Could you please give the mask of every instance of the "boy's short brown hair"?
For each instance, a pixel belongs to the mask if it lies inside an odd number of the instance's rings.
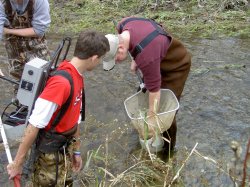
[[[74,56],[79,58],[80,59],[86,59],[94,55],[96,55],[99,57],[103,56],[104,54],[110,50],[108,39],[106,38],[104,34],[100,33],[101,32],[94,31],[88,30],[90,31],[84,31],[80,33],[75,47]]]

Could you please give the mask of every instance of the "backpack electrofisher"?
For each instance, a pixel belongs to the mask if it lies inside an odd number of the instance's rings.
[[[18,105],[13,104],[11,103],[5,108],[1,117],[2,118],[5,131],[8,138],[12,140],[16,140],[23,135],[25,129],[28,123],[29,116],[30,116],[36,100],[37,98],[44,88],[46,83],[49,76],[51,76],[51,72],[56,72],[57,63],[65,43],[67,40],[68,44],[67,47],[61,60],[65,60],[71,43],[71,38],[66,37],[62,41],[53,55],[51,61],[46,61],[39,58],[35,58],[31,60],[25,64],[21,79],[19,83],[17,94]],[[15,106],[15,110],[11,112],[7,112],[8,107],[12,105],[11,104]]]

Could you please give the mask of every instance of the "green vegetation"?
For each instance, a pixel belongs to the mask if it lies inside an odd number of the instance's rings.
[[[116,186],[126,187],[184,187],[183,174],[190,172],[184,169],[190,160],[199,160],[207,164],[211,164],[214,168],[218,169],[218,176],[226,176],[237,186],[247,186],[250,184],[248,179],[243,179],[239,171],[239,167],[242,163],[239,160],[238,152],[242,150],[238,143],[234,141],[231,146],[232,150],[235,152],[235,156],[234,160],[226,165],[223,165],[223,161],[219,162],[212,158],[204,155],[197,150],[198,143],[196,143],[192,150],[187,150],[187,148],[178,149],[178,156],[171,154],[167,159],[165,154],[152,154],[149,156],[150,153],[142,149],[135,152],[128,159],[129,164],[128,168],[118,173],[110,170],[110,164],[114,158],[108,153],[109,146],[107,142],[103,145],[100,145],[98,149],[88,151],[87,157],[83,171],[76,176],[74,182],[80,184],[80,186],[111,187],[118,187]],[[205,176],[201,181],[200,185],[205,187],[210,185],[208,180]]]
[[[250,15],[249,4],[247,0],[220,0],[216,1],[212,0],[173,0],[169,1],[157,0],[71,0],[57,1],[55,0],[50,3],[51,7],[51,12],[52,22],[50,32],[62,34],[69,33],[73,34],[78,32],[85,28],[97,29],[104,33],[115,32],[113,20],[118,21],[122,18],[128,16],[136,15],[155,19],[166,27],[168,31],[177,36],[188,37],[196,36],[197,37],[222,37],[226,36],[241,37],[250,37],[250,28],[249,24],[250,20]]]
[[[155,19],[164,26],[177,37],[187,38],[192,37],[200,38],[229,37],[250,37],[250,14],[248,1],[244,0],[171,0],[167,1],[159,0],[67,0],[55,0],[51,2],[51,9],[52,23],[50,29],[50,33],[67,34],[73,35],[84,29],[95,29],[105,33],[115,33],[113,21],[118,21],[122,18],[128,16],[136,15]],[[138,150],[138,152],[133,153],[126,159],[127,168],[121,171],[115,171],[111,165],[119,159],[116,155],[109,150],[109,141],[107,137],[105,144],[100,145],[96,150],[89,150],[87,154],[84,169],[76,178],[76,182],[82,186],[159,186],[176,186],[180,187],[185,186],[183,179],[184,173],[190,171],[184,169],[187,163],[193,159],[200,159],[206,163],[213,164],[213,167],[218,169],[218,176],[229,177],[236,186],[239,184],[249,184],[249,179],[244,180],[239,170],[242,163],[239,162],[239,158],[236,157],[232,163],[225,163],[223,159],[218,161],[202,154],[196,150],[196,144],[192,150],[181,148],[178,151],[178,156],[171,157],[170,151],[166,160],[157,158],[161,155],[155,155],[150,153],[146,150]],[[230,64],[225,66],[217,66],[213,68],[204,68],[197,69],[192,72],[195,75],[203,74],[212,71],[217,71],[223,69],[245,68],[243,65],[234,64]],[[209,180],[205,176],[202,180],[202,186],[209,186]],[[99,135],[92,135],[94,139],[100,138]],[[148,132],[147,125],[145,127],[146,135]],[[234,148],[233,151],[240,150],[240,148]],[[93,122],[88,123],[93,125]]]

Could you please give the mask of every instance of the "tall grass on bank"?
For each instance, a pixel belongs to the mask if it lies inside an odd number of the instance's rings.
[[[105,33],[115,33],[112,21],[114,20],[119,21],[121,18],[134,15],[152,18],[161,23],[174,35],[185,37],[191,37],[195,35],[195,37],[233,36],[244,37],[250,37],[250,32],[249,23],[250,17],[249,2],[246,0],[220,0],[216,1],[212,0],[203,1],[197,0],[173,0],[169,1],[157,0],[86,0],[65,0],[61,1],[55,0],[50,1],[52,22],[50,29],[50,32],[64,34],[73,34],[88,28],[95,29]]]

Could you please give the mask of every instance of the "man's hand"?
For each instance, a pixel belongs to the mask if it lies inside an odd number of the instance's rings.
[[[72,160],[73,164],[72,162],[73,166],[72,170],[75,172],[79,172],[81,170],[82,166],[82,160],[81,155],[73,155],[73,162]]]
[[[158,130],[159,129],[157,123],[156,117],[157,119],[157,117],[155,113],[153,114],[148,112],[148,118],[146,119],[148,126],[148,132],[147,132],[148,134],[148,138],[152,138]]]
[[[38,37],[38,35],[37,35],[32,27],[31,28],[15,29],[11,29],[4,27],[3,32],[5,35],[8,34],[19,36],[24,37]]]
[[[3,28],[3,32],[6,36],[6,34],[10,34],[10,29],[5,27]]]
[[[132,59],[130,68],[133,73],[135,73],[137,69],[137,66],[134,60],[133,61]]]
[[[13,162],[7,165],[7,171],[9,175],[9,179],[11,180],[12,179],[16,176],[21,174],[22,172],[22,165],[21,165],[16,162]]]

